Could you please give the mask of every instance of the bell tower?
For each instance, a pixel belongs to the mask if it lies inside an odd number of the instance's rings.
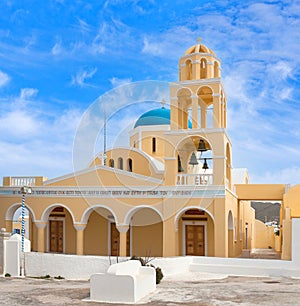
[[[206,184],[221,185],[225,185],[231,189],[231,144],[226,132],[226,97],[221,78],[221,63],[214,52],[209,48],[201,43],[200,37],[196,44],[189,48],[179,60],[179,81],[170,84],[171,129],[169,133],[169,140],[173,139],[177,134],[174,146],[173,153],[169,150],[169,157],[173,156],[177,163],[177,173],[172,173],[177,176],[176,185],[202,185]],[[166,171],[170,168],[171,163],[166,161]]]

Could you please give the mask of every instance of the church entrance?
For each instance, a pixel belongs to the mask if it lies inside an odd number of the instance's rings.
[[[50,238],[49,245],[49,251],[52,252],[59,253],[63,253],[64,251],[64,220],[53,220],[49,219],[49,240]]]
[[[189,221],[188,223],[184,223],[184,243],[185,255],[201,256],[205,256],[206,255],[206,251],[205,244],[206,246],[205,235],[205,228],[206,228],[205,224],[201,224],[197,222],[192,222],[192,225]]]

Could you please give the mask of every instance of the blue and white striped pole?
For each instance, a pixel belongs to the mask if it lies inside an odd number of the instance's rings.
[[[22,195],[21,218],[21,249],[22,253],[24,253],[24,246],[25,230],[25,193],[24,191]]]

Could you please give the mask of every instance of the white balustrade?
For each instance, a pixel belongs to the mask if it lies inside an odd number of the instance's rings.
[[[187,186],[208,185],[212,185],[213,183],[213,174],[190,174],[180,173],[182,174],[177,174],[176,180],[176,184],[178,185]]]
[[[11,178],[10,186],[13,187],[32,186],[35,186],[35,182],[36,178],[34,177],[11,177]]]

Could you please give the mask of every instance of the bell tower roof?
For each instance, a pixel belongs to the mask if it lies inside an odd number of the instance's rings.
[[[213,55],[216,56],[214,52],[209,48],[203,44],[201,44],[201,38],[198,38],[197,41],[197,43],[186,50],[184,55],[188,55],[196,53],[208,53]]]

